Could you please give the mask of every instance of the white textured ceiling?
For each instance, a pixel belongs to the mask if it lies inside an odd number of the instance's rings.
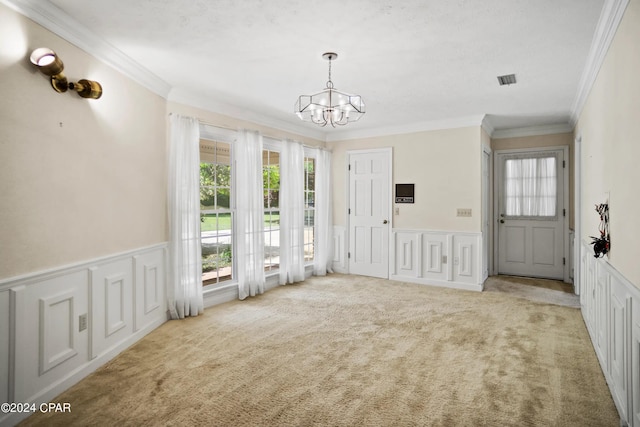
[[[289,124],[318,132],[317,126],[300,122],[292,110],[298,96],[323,90],[327,77],[327,62],[320,57],[326,51],[338,52],[339,57],[333,64],[332,77],[336,88],[363,96],[368,111],[360,121],[337,129],[324,128],[326,132],[364,131],[373,132],[389,129],[418,128],[425,123],[454,121],[488,114],[495,129],[568,123],[604,0],[324,0],[320,1],[296,0],[50,0],[55,6],[172,86],[169,99],[186,100],[222,113],[252,117],[257,121]],[[496,76],[516,73],[517,85],[499,87]]]

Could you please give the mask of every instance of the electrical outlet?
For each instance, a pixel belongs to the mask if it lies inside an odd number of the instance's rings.
[[[446,264],[447,262],[447,256],[445,255],[443,256],[442,257],[442,264]]]
[[[79,316],[79,331],[83,331],[83,330],[87,329],[87,325],[88,321],[87,314],[83,314]]]
[[[395,215],[399,215],[399,207],[395,207]]]
[[[471,217],[472,215],[472,209],[468,208],[457,208],[457,217]]]
[[[454,264],[455,266],[459,265],[459,259],[458,257],[454,257]]]

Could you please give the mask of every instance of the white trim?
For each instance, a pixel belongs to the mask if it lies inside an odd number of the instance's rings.
[[[544,125],[519,128],[495,130],[491,136],[492,139],[500,139],[520,137],[545,135],[565,133],[569,133],[573,131],[573,126],[568,123],[562,123],[558,124]]]
[[[92,266],[97,266],[112,262],[120,259],[136,255],[153,251],[157,249],[167,249],[167,242],[157,244],[136,249],[105,256],[52,268],[29,273],[4,279],[0,279],[0,291],[16,286],[18,283],[27,285],[31,283],[64,275],[74,271],[88,268]]]
[[[583,109],[591,89],[594,83],[618,28],[622,19],[629,0],[605,0],[605,2],[596,29],[584,70],[581,77],[575,99],[572,105],[570,121],[571,127],[575,127]]]
[[[573,264],[574,268],[573,281],[575,294],[580,295],[582,286],[580,246],[582,237],[582,230],[581,207],[582,199],[581,195],[582,187],[582,164],[581,160],[582,152],[582,135],[577,135],[574,141],[574,163],[573,165],[574,177],[574,257]]]
[[[441,130],[480,126],[482,125],[485,115],[472,116],[453,118],[422,122],[368,129],[359,129],[355,126],[349,129],[334,131],[326,134],[326,142],[332,142],[364,138],[415,133],[427,131]]]

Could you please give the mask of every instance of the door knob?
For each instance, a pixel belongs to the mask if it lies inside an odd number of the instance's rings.
[[[498,222],[503,223],[505,222],[504,219],[502,219]]]
[[[388,222],[389,221],[385,219],[384,221],[383,219],[383,224],[387,224]]]

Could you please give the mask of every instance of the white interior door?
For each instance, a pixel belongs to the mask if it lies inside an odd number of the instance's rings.
[[[390,206],[391,149],[383,149],[364,152],[353,152],[349,154],[349,273],[384,278],[388,278],[389,268],[389,233],[391,225]]]
[[[548,151],[526,151],[498,154],[496,163],[497,173],[496,177],[498,189],[498,273],[512,275],[549,278],[563,280],[565,267],[564,240],[564,224],[566,212],[564,205],[564,150],[550,150]]]

